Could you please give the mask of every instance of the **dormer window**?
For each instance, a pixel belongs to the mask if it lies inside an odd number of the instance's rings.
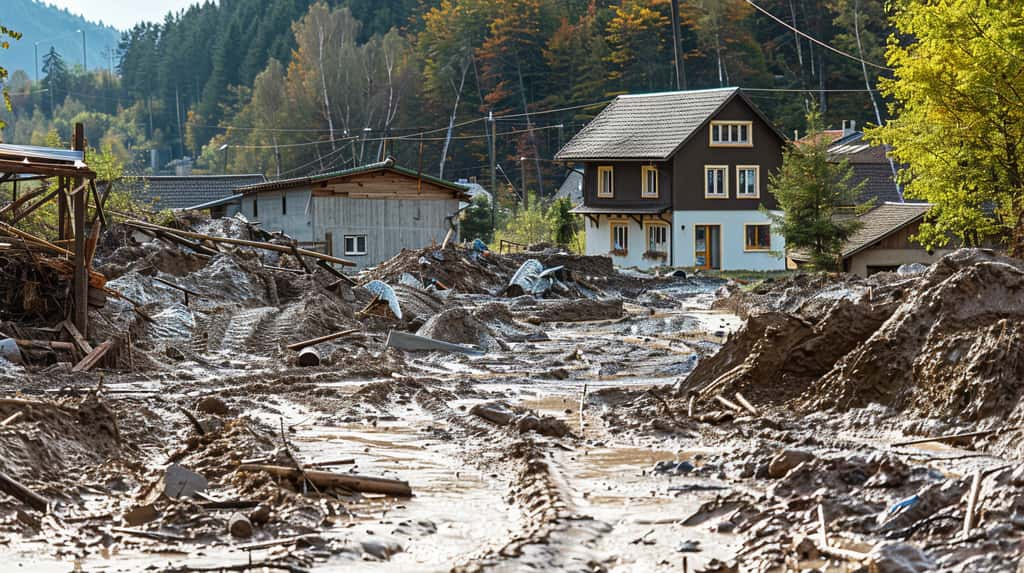
[[[658,169],[654,166],[642,166],[642,182],[641,196],[645,198],[659,198],[658,177]]]
[[[614,175],[613,166],[598,166],[598,181],[597,196],[600,198],[614,198]]]
[[[710,146],[715,147],[748,147],[752,146],[752,122],[748,121],[712,121],[710,127]]]

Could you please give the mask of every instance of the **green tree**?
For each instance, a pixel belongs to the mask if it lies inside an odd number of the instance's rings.
[[[48,109],[49,115],[53,116],[56,110],[56,106],[62,104],[67,94],[69,81],[69,73],[61,55],[51,46],[49,50],[43,57],[43,71],[45,75],[42,83],[48,94],[49,105]]]
[[[622,81],[622,87],[627,91],[648,91],[669,88],[672,84],[671,22],[669,12],[669,3],[665,0],[624,0],[607,26],[607,40],[611,48],[609,59],[614,68],[609,77]]]
[[[900,174],[907,196],[923,199],[935,204],[918,237],[926,246],[941,246],[954,237],[964,244],[976,245],[990,237],[1007,241],[1013,255],[1024,256],[1024,78],[1020,72],[1024,54],[1024,13],[1016,0],[951,0],[935,4],[900,0],[893,22],[904,42],[890,42],[887,61],[895,70],[894,78],[880,80],[881,91],[894,100],[890,110],[896,119],[867,132],[873,141],[891,144],[896,161],[906,166]]]
[[[471,241],[478,238],[487,243],[491,241],[493,237],[491,225],[491,203],[486,195],[481,194],[473,199],[471,206],[464,211],[461,220],[461,236],[464,241]]]
[[[10,42],[7,38],[17,40],[21,38],[21,34],[0,24],[0,49],[8,49],[10,46]],[[8,71],[2,66],[0,66],[0,86],[3,86],[2,91],[2,96],[4,104],[4,108],[9,111],[11,110],[11,100],[6,86],[6,82],[8,75]],[[0,129],[5,128],[5,123],[0,119]]]
[[[865,182],[852,186],[853,169],[845,160],[839,163],[829,161],[828,147],[830,142],[824,135],[819,112],[813,108],[806,117],[809,131],[807,140],[801,144],[788,146],[784,152],[782,168],[769,177],[769,191],[775,198],[783,214],[777,215],[764,209],[786,241],[787,248],[804,251],[808,254],[816,268],[831,270],[836,268],[843,245],[861,225],[855,217],[836,217],[846,211],[858,214],[870,207],[869,203],[857,204]]]

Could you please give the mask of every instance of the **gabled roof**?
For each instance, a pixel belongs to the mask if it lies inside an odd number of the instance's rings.
[[[233,195],[239,188],[267,181],[263,174],[244,174],[242,175],[200,175],[178,176],[125,176],[121,181],[136,199],[152,203],[155,209],[185,209]]]
[[[911,203],[885,202],[858,216],[863,225],[845,244],[841,252],[841,259],[847,259],[870,247],[889,236],[914,223],[920,221],[933,205],[928,203]],[[801,250],[794,250],[787,253],[791,259],[799,261],[806,261],[810,260],[808,253]],[[850,217],[843,214],[836,214],[836,219]]]
[[[667,160],[727,104],[738,95],[772,128],[781,139],[786,139],[738,87],[628,95],[619,96],[603,110],[556,154],[555,159],[561,161],[590,160]]]
[[[285,179],[247,186],[237,191],[245,195],[267,191],[271,191],[303,187],[334,179],[383,171],[388,171],[401,174],[416,179],[420,179],[441,187],[454,191],[460,199],[468,200],[467,187],[450,181],[438,178],[422,172],[396,165],[394,158],[390,157],[383,161],[353,168],[298,178]]]
[[[925,203],[901,203],[885,202],[858,217],[863,225],[850,239],[844,246],[841,255],[844,259],[850,257],[909,225],[922,219],[931,208],[933,204]]]

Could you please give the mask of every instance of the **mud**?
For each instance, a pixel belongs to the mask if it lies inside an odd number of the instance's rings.
[[[70,356],[50,355],[19,368],[0,361],[0,423],[0,452],[0,471],[51,501],[45,511],[0,492],[0,542],[12,566],[27,570],[208,570],[503,571],[1016,571],[1024,538],[1024,468],[1016,429],[953,441],[895,445],[908,438],[995,429],[1020,425],[1024,264],[982,251],[959,251],[918,275],[851,276],[799,275],[753,284],[619,272],[605,259],[549,251],[487,256],[458,246],[407,251],[349,284],[322,270],[303,275],[288,257],[229,249],[206,259],[183,248],[116,233],[98,251],[115,288],[140,306],[114,298],[92,313],[91,341],[117,340],[117,352],[92,372],[70,373]],[[407,499],[238,469],[244,463],[408,481],[414,495]],[[528,257],[562,269],[562,287],[531,297],[502,297],[511,276]],[[391,329],[486,349],[484,356],[403,352],[383,344]],[[375,310],[363,284],[372,278],[391,281],[403,311],[402,319]],[[288,345],[339,331],[351,333],[315,347],[324,358],[318,367],[300,367]],[[165,483],[171,465],[199,474],[206,488],[191,496],[168,495]],[[208,233],[244,237],[255,231],[238,220],[180,222]],[[975,478],[979,494],[972,528],[963,527]],[[249,520],[252,532],[228,532],[240,515]],[[42,335],[44,324],[9,323]],[[199,294],[188,298],[158,278]]]

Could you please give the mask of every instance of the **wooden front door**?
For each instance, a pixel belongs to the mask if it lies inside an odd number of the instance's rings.
[[[718,225],[695,225],[695,268],[708,270],[721,268],[721,227]]]

